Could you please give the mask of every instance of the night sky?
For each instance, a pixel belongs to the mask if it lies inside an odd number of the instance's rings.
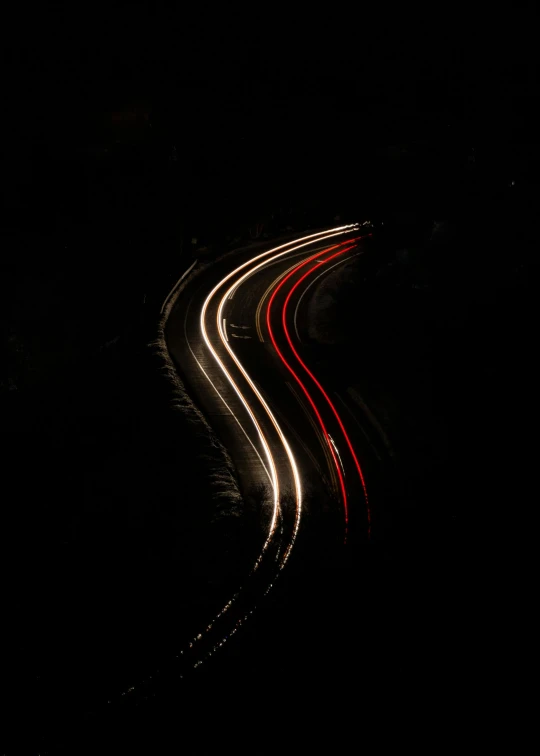
[[[393,8],[357,6],[353,11],[306,16],[294,11],[279,13],[274,7],[246,14],[239,9],[187,11],[135,3],[115,4],[104,12],[91,5],[85,7],[35,9],[28,19],[22,10],[7,17],[3,32],[4,102],[12,99],[27,114],[38,108],[69,113],[74,106],[93,110],[126,99],[163,97],[183,100],[190,88],[203,90],[226,107],[249,107],[261,101],[308,96],[339,100],[348,92],[346,107],[364,114],[372,103],[388,104],[408,110],[446,110],[476,113],[488,106],[504,118],[501,106],[534,94],[537,81],[534,5],[508,13],[473,14],[459,11],[455,5],[439,6],[433,14],[403,8],[398,16]],[[37,121],[49,121],[40,112]]]

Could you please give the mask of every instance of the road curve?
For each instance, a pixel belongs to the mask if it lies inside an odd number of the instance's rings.
[[[222,257],[187,284],[172,309],[166,329],[167,346],[194,399],[226,447],[236,467],[242,494],[264,489],[268,494],[262,513],[265,527],[257,554],[243,582],[215,616],[177,653],[177,664],[180,674],[198,667],[234,635],[272,587],[291,556],[301,527],[305,497],[316,493],[332,503],[335,515],[332,537],[342,540],[347,533],[351,512],[368,533],[370,520],[365,481],[356,450],[332,399],[301,354],[297,321],[304,294],[316,275],[361,252],[364,238],[357,223],[308,234],[266,249],[260,244]],[[137,693],[148,681],[124,693]]]

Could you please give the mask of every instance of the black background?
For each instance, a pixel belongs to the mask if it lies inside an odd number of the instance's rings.
[[[272,721],[274,741],[287,748],[288,736],[275,721],[290,725],[294,742],[316,744],[323,734],[339,753],[371,736],[379,742],[404,719],[417,733],[439,720],[437,738],[477,721],[479,700],[511,711],[515,677],[527,655],[535,486],[538,151],[538,62],[533,4],[498,14],[438,5],[436,12],[355,6],[300,14],[271,7],[189,10],[120,2],[109,6],[22,8],[5,19],[2,32],[2,279],[4,462],[2,507],[7,667],[5,695],[15,723],[9,751],[55,752],[61,731],[75,754],[94,739],[103,753],[111,742],[119,754],[140,742],[182,745],[192,754],[232,742],[253,754]],[[50,648],[84,656],[78,630],[63,625],[62,636],[51,642],[69,592],[99,591],[114,572],[115,588],[107,599],[110,633],[124,646],[125,618],[136,604],[138,579],[145,581],[145,626],[168,622],[162,606],[179,585],[166,558],[144,577],[122,574],[123,559],[135,564],[148,543],[122,535],[140,482],[132,467],[146,455],[145,439],[157,426],[152,379],[134,379],[134,363],[146,377],[142,348],[153,319],[140,305],[145,294],[154,308],[181,270],[192,236],[213,248],[276,212],[297,211],[308,199],[328,224],[337,210],[393,218],[397,232],[387,243],[431,253],[428,271],[432,297],[419,320],[436,324],[428,340],[434,401],[415,398],[438,422],[415,426],[426,444],[441,442],[425,429],[444,427],[444,461],[427,471],[412,470],[407,486],[422,492],[412,509],[407,494],[380,551],[369,564],[347,574],[338,587],[321,569],[307,589],[302,570],[290,581],[306,598],[277,600],[246,633],[245,646],[234,646],[186,692],[165,692],[141,713],[120,713],[97,725],[70,724],[27,685],[36,664],[54,674]],[[374,287],[373,356],[382,340],[394,333],[396,357],[387,366],[398,373],[419,338],[392,325],[402,316],[399,280],[391,278],[383,293]],[[125,501],[103,532],[97,520],[82,537],[85,550],[74,561],[74,506],[101,498]],[[422,157],[390,167],[386,152],[413,144]],[[66,559],[63,543],[85,583],[61,583]],[[153,476],[163,463],[159,448],[143,479],[147,500],[153,496]],[[160,553],[167,538],[166,514],[152,531],[152,548]],[[93,569],[93,538],[106,555],[102,572]],[[444,518],[429,508],[441,500],[458,502]],[[99,349],[121,334],[120,349],[103,358]],[[188,595],[197,579],[184,564],[182,586]],[[297,642],[270,645],[283,632],[282,619]],[[434,221],[445,221],[443,235],[429,241]],[[128,599],[115,609],[115,598],[127,583]],[[101,620],[86,624],[85,644]]]

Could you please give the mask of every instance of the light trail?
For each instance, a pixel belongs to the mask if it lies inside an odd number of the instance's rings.
[[[259,261],[230,286],[220,300],[215,321],[222,344],[233,360],[262,405],[275,428],[286,452],[294,478],[296,497],[296,515],[293,536],[284,554],[281,564],[282,569],[290,555],[299,528],[301,512],[302,494],[299,471],[290,447],[275,417],[251,378],[247,373],[229,344],[223,329],[223,309],[227,301],[248,278],[264,266],[275,261],[283,256],[304,248],[317,241],[322,241],[357,230],[357,224],[349,224],[340,227],[308,235],[263,252],[234,269],[215,285],[204,301],[199,320],[202,337],[206,346],[244,407],[254,425],[263,448],[268,463],[269,471],[263,466],[270,476],[273,492],[273,509],[269,531],[254,569],[258,567],[274,535],[280,510],[279,494],[280,490],[276,465],[267,440],[248,402],[241,392],[234,380],[210,342],[206,324],[206,313],[213,298],[222,286],[241,271]],[[232,413],[239,425],[239,419]],[[208,378],[207,372],[203,370],[204,375]]]
[[[240,421],[214,383],[196,356],[189,341],[187,333],[187,313],[188,315],[191,302],[187,307],[186,317],[184,321],[184,335],[185,341],[192,356],[201,371],[240,428],[255,452],[266,474],[271,486],[272,484],[272,478],[259,452]]]
[[[285,301],[282,312],[282,323],[286,338],[293,353],[298,362],[320,390],[326,400],[338,423],[354,461],[361,483],[365,499],[368,524],[368,534],[370,533],[371,527],[371,515],[364,476],[356,454],[340,417],[335,407],[330,398],[320,383],[302,360],[299,355],[292,342],[286,322],[287,308],[291,298],[295,291],[302,282],[317,269],[331,260],[348,250],[341,250],[315,265],[311,268],[299,278],[290,290]],[[282,280],[276,290],[276,293],[286,281],[291,274],[288,277]],[[307,264],[310,260],[306,260],[298,265],[298,269]]]
[[[263,305],[268,295],[277,282],[297,265],[293,264],[291,267],[279,275],[267,288],[261,297],[257,306],[255,318],[256,324],[256,328],[260,341],[264,343],[264,339],[260,323],[260,318]],[[279,261],[277,257],[265,262],[265,267],[269,267]],[[305,250],[294,255],[287,255],[291,259],[305,254]],[[256,270],[249,274],[251,276]]]
[[[253,571],[257,568],[270,544],[277,526],[279,511],[279,486],[276,466],[268,443],[248,403],[210,342],[206,325],[206,314],[213,297],[222,286],[240,271],[257,261],[263,260],[250,269],[230,286],[220,300],[215,321],[221,342],[261,403],[277,432],[288,456],[295,483],[296,499],[296,514],[293,535],[283,555],[279,568],[283,569],[290,555],[299,529],[301,512],[302,491],[298,469],[289,445],[277,421],[261,393],[243,367],[229,344],[223,329],[223,310],[226,303],[244,282],[259,269],[289,253],[305,247],[317,240],[323,240],[347,233],[357,228],[356,223],[323,232],[318,232],[284,244],[262,253],[242,264],[225,276],[212,290],[207,296],[202,307],[199,320],[202,337],[209,351],[239,398],[255,426],[270,465],[274,497],[272,520],[267,537]],[[241,587],[204,631],[209,632],[215,623],[232,605],[240,595]],[[191,647],[203,637],[201,633],[188,645]],[[243,620],[239,620],[232,632],[234,633]],[[213,648],[214,652],[223,644],[224,640]],[[273,584],[269,584],[266,593],[270,590]],[[263,259],[276,252],[270,259]],[[201,664],[203,660],[199,660],[195,666]],[[205,658],[211,655],[211,651]]]
[[[337,455],[344,474],[345,476],[345,471],[341,456],[337,447],[334,441],[330,435],[329,439]]]
[[[348,233],[358,228],[358,224],[350,224],[336,228],[311,234],[281,245],[258,255],[239,266],[223,278],[212,290],[205,299],[200,315],[199,322],[202,338],[207,348],[246,410],[255,427],[266,456],[270,470],[267,469],[261,457],[239,419],[225,400],[196,356],[187,337],[186,323],[187,317],[184,321],[184,332],[187,345],[195,361],[203,374],[237,423],[256,452],[265,472],[271,480],[274,494],[274,502],[272,520],[266,540],[250,576],[257,570],[277,528],[279,509],[279,484],[277,470],[270,446],[251,408],[210,341],[206,324],[206,314],[211,301],[220,288],[235,275],[257,261],[261,261],[234,283],[220,300],[215,321],[222,344],[233,360],[264,408],[276,430],[288,456],[295,483],[297,505],[294,532],[281,560],[275,580],[284,566],[290,554],[299,528],[302,498],[302,491],[299,472],[292,451],[273,414],[258,389],[241,364],[230,346],[225,330],[227,321],[223,318],[223,309],[228,299],[232,297],[240,285],[258,270],[267,264],[271,264],[282,256],[306,247],[311,244]],[[191,649],[210,631],[221,617],[228,612],[241,594],[242,585],[233,596],[202,632],[198,633],[175,658],[178,659]],[[237,620],[230,631],[212,646],[212,650],[199,657],[191,666],[197,668],[226,642],[240,627],[256,609],[256,604],[252,604],[251,609]],[[135,686],[131,686],[128,690],[121,693],[121,697],[136,690]],[[274,585],[272,581],[266,588],[264,595],[268,593]],[[147,684],[152,676],[141,682],[137,687]],[[273,253],[278,253],[268,260]]]
[[[290,247],[268,259],[264,259],[246,272],[232,284],[222,297],[217,312],[216,323],[222,343],[261,403],[276,430],[288,457],[294,480],[296,496],[296,511],[295,524],[292,537],[288,547],[284,553],[281,567],[284,566],[289,557],[299,530],[302,506],[302,491],[298,467],[289,444],[272,412],[256,386],[241,364],[224,335],[222,326],[223,310],[232,293],[236,292],[242,284],[258,270],[274,262],[278,259],[313,243],[315,237],[319,242],[355,230],[357,226],[353,225],[308,236],[287,244],[279,246],[254,258],[232,272],[216,286],[208,296],[201,313],[201,330],[204,323],[203,319],[210,300],[215,293],[225,281],[253,262],[269,255],[285,247]],[[271,530],[264,549],[270,541],[276,524],[279,510],[279,489],[274,489],[274,513]],[[294,272],[295,266],[288,270]]]
[[[260,316],[262,308],[267,297],[270,292],[285,275],[296,267],[298,263],[294,263],[293,265],[278,275],[269,285],[261,297],[257,306],[255,318],[256,324],[256,328],[260,341],[264,343],[264,339],[260,323]]]
[[[314,431],[316,437],[323,451],[330,475],[332,485],[336,493],[338,493],[338,483],[331,457],[320,430],[304,402],[302,398],[291,383],[286,380],[286,384],[296,400]],[[310,457],[315,463],[316,467],[320,470],[321,468],[310,453]],[[304,447],[304,442],[301,443]]]
[[[300,268],[312,261],[321,254],[319,251],[298,265],[283,278],[275,289],[268,303],[266,314],[266,323],[272,343],[279,357],[285,366],[293,376],[307,398],[316,416],[333,459],[335,468],[337,472],[343,501],[346,535],[348,526],[348,509],[347,494],[342,471],[333,446],[330,442],[329,435],[322,417],[305,385],[287,361],[278,346],[275,338],[271,323],[271,315],[272,305],[278,292],[287,280]],[[353,248],[356,244],[351,244],[351,246],[339,250],[333,257],[339,254],[343,254]],[[332,246],[325,251],[328,252],[352,241],[358,241],[355,239]]]

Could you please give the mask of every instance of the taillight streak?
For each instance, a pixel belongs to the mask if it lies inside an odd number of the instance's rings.
[[[340,417],[332,401],[318,380],[313,374],[302,360],[294,346],[286,323],[287,309],[289,302],[295,291],[302,282],[317,269],[331,261],[333,259],[345,253],[348,250],[341,250],[322,261],[311,268],[298,279],[289,292],[285,301],[282,312],[282,323],[286,338],[290,348],[299,363],[322,393],[333,413],[338,423],[353,459],[360,479],[365,499],[368,524],[368,533],[371,526],[371,516],[365,480],[360,464],[351,442]],[[305,261],[297,266],[296,270],[300,269],[309,261]],[[286,282],[285,278],[278,287],[278,289]]]
[[[369,534],[371,525],[371,517],[365,480],[362,470],[352,444],[341,419],[332,401],[320,383],[300,357],[292,342],[286,321],[288,304],[299,285],[313,272],[330,261],[352,249],[354,244],[336,252],[332,255],[312,267],[298,279],[287,295],[282,311],[282,324],[287,342],[297,361],[319,389],[335,417],[352,456],[360,479],[365,499]],[[348,508],[346,492],[340,466],[337,461],[333,446],[319,412],[312,398],[303,383],[284,357],[275,342],[270,322],[270,311],[273,300],[281,288],[298,270],[311,262],[322,253],[318,253],[298,264],[295,269],[282,279],[274,291],[267,308],[267,324],[274,347],[283,362],[302,389],[316,414],[324,436],[331,451],[339,478],[344,502],[345,522],[348,523]],[[326,253],[341,245],[329,248]],[[360,237],[357,241],[364,237]]]
[[[292,275],[299,269],[324,253],[319,251],[297,266],[284,277],[276,287],[268,303],[266,317],[267,326],[272,343],[279,357],[300,387],[308,400],[316,416],[329,449],[333,460],[338,477],[342,496],[344,511],[345,526],[346,532],[348,525],[348,511],[347,494],[343,474],[332,444],[330,442],[329,435],[321,415],[315,404],[309,392],[300,378],[285,358],[278,346],[275,338],[271,323],[271,313],[272,305],[277,294],[281,288]],[[342,254],[353,248],[356,244],[351,244],[335,254]],[[330,247],[325,252],[330,251],[350,242],[351,240]]]

